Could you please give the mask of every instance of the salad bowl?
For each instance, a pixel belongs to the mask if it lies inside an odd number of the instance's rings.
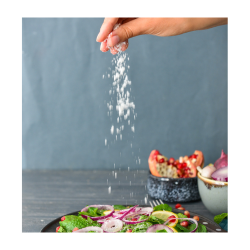
[[[202,201],[205,206],[212,214],[217,215],[223,213],[227,213],[228,211],[228,182],[219,181],[203,177],[199,172],[198,174],[198,188],[201,198]]]

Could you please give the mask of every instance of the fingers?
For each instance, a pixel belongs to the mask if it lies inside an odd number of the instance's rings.
[[[142,18],[137,18],[123,24],[115,30],[113,31],[111,35],[108,39],[107,43],[109,47],[112,47],[129,39],[130,38],[140,35],[144,34],[146,31],[147,25],[145,25],[145,22],[147,22],[147,20]]]
[[[108,36],[112,31],[115,24],[118,22],[119,18],[105,18],[100,30],[100,31],[96,39],[97,42],[103,42]]]
[[[129,44],[128,40],[127,40],[121,44],[121,51],[124,51],[128,48]],[[114,55],[118,53],[119,52],[117,48],[117,46],[113,46],[115,47],[110,48],[110,52]]]

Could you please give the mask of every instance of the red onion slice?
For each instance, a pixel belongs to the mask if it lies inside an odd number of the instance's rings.
[[[146,214],[150,215],[153,211],[153,208],[151,207],[143,207],[142,209],[141,207],[140,213],[142,214]]]
[[[91,226],[90,227],[86,227],[78,230],[76,231],[71,232],[74,233],[88,233],[90,231],[95,231],[97,233],[103,233],[103,229],[99,227]]]
[[[192,233],[196,231],[198,227],[198,223],[195,219],[187,218],[178,218],[178,222],[180,220],[185,220],[193,222],[196,226],[197,227],[193,230],[189,232]],[[171,220],[173,220],[173,218],[168,218],[170,219],[166,219],[168,220],[164,222],[163,225],[165,225]]]
[[[110,220],[109,220],[103,223],[101,227],[105,232],[109,233],[113,233],[117,232],[121,230],[123,226],[123,222],[121,220],[117,219],[112,219]]]
[[[89,207],[95,207],[102,210],[111,210],[111,211],[108,215],[96,217],[92,217],[85,215],[80,215],[84,218],[90,217],[91,219],[95,221],[98,220],[104,219],[109,217],[114,213],[114,209],[113,206],[109,205],[92,205],[88,206],[82,209],[81,212],[87,212]]]
[[[127,215],[130,213],[135,212],[136,211],[136,207],[140,205],[137,205],[129,209],[124,213],[121,215],[114,217],[121,220]]]
[[[152,226],[147,229],[146,233],[154,233],[158,230],[160,230],[164,229],[168,232],[166,233],[174,233],[174,231],[169,227],[165,225],[160,224],[156,224]]]
[[[104,219],[98,220],[96,221],[101,224],[102,224],[107,221],[116,219],[112,217],[109,217]]]
[[[123,215],[129,211],[131,211],[131,208],[127,209],[125,209],[118,211],[115,212],[111,215],[115,218],[119,218]],[[141,210],[141,208],[137,207],[136,206],[135,212],[137,212]]]
[[[228,167],[222,167],[224,168],[219,168],[219,169],[212,173],[211,177],[215,180],[224,182],[228,182]]]

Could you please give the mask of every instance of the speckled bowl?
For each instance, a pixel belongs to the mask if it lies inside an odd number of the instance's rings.
[[[198,187],[201,198],[202,201],[205,206],[212,214],[217,215],[223,213],[227,213],[228,211],[228,182],[217,181],[209,179],[204,177],[198,172]]]
[[[151,174],[150,170],[149,173],[149,177],[148,175],[147,185],[148,193],[151,197],[156,199],[160,199],[167,202],[186,202],[198,200],[200,199],[197,182],[197,177],[189,178],[173,178],[157,177]]]

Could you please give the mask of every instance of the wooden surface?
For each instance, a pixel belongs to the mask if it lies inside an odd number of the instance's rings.
[[[112,205],[117,204],[145,204],[153,200],[147,194],[146,185],[147,181],[148,171],[121,171],[113,169],[116,173],[111,170],[23,170],[22,181],[22,232],[39,232],[48,223],[56,218],[68,213],[80,210],[86,205],[99,204],[108,204]],[[214,216],[207,210],[201,201],[182,203],[186,210],[202,215],[212,220]],[[167,203],[174,208],[175,203]],[[109,191],[111,186],[111,193]]]

